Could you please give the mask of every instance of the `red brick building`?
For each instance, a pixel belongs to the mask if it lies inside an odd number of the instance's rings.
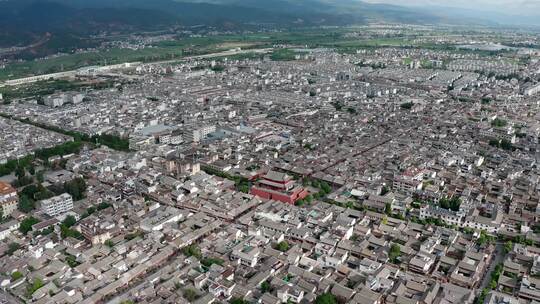
[[[271,170],[258,181],[257,184],[252,187],[250,193],[259,197],[269,199],[275,200],[291,204],[293,204],[297,201],[306,197],[308,193],[304,188],[297,186],[295,181],[289,175]]]

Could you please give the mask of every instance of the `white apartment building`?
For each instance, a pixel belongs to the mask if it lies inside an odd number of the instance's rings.
[[[427,218],[438,218],[445,222],[446,224],[451,225],[455,225],[459,227],[463,226],[464,215],[461,211],[455,212],[454,211],[428,205],[421,208],[420,210],[420,214],[419,218],[423,220]]]
[[[41,207],[44,213],[52,217],[62,214],[73,209],[73,200],[71,195],[66,193],[47,199],[40,201]]]
[[[216,131],[216,126],[212,125],[204,125],[200,126],[195,126],[188,129],[184,131],[184,140],[187,142],[200,142],[200,141],[208,136],[208,134],[212,133]]]
[[[526,96],[532,96],[537,94],[540,93],[540,84],[538,84],[534,85],[526,86],[526,87],[522,89],[522,94]]]

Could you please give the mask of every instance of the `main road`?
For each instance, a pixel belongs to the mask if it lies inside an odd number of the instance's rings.
[[[205,59],[219,57],[233,56],[236,55],[253,53],[260,54],[265,54],[274,49],[271,48],[266,48],[262,49],[231,50],[213,53],[201,55],[189,56],[176,59],[169,60],[163,61],[159,61],[144,63],[147,64],[163,64],[179,62],[200,59]]]

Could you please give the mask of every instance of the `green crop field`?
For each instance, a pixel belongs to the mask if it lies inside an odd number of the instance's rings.
[[[203,54],[222,51],[236,47],[251,48],[257,46],[252,43],[248,44],[245,42],[254,40],[243,40],[233,36],[222,36],[224,37],[196,38],[174,41],[168,41],[156,44],[155,46],[136,50],[116,48],[94,52],[71,54],[47,59],[13,63],[8,65],[4,69],[0,69],[0,80],[6,80],[35,75],[45,74],[76,69],[84,66],[114,64],[137,61],[148,62],[181,58],[186,56]]]
[[[384,47],[419,47],[436,50],[448,50],[456,52],[472,52],[488,56],[494,52],[457,50],[455,46],[426,41],[417,43],[417,36],[411,37],[378,38],[374,39],[347,37],[344,34],[361,30],[352,28],[315,29],[262,33],[254,33],[246,35],[227,35],[192,38],[184,38],[172,41],[165,41],[157,43],[150,47],[135,50],[115,48],[93,52],[66,55],[48,59],[13,63],[0,70],[0,81],[35,75],[44,74],[76,69],[84,66],[114,64],[137,61],[146,62],[180,59],[186,56],[208,54],[227,50],[238,47],[245,49],[267,48],[276,45],[283,45],[313,48],[321,47],[332,48],[341,53],[353,53],[359,49],[370,49]],[[286,54],[282,51],[275,51],[273,60],[291,60],[291,53]],[[238,58],[249,58],[249,56],[241,56]]]

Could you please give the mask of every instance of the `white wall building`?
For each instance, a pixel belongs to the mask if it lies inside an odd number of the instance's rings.
[[[64,194],[40,201],[41,207],[44,213],[52,217],[62,214],[69,211],[73,209],[73,200],[71,195],[64,193]]]

